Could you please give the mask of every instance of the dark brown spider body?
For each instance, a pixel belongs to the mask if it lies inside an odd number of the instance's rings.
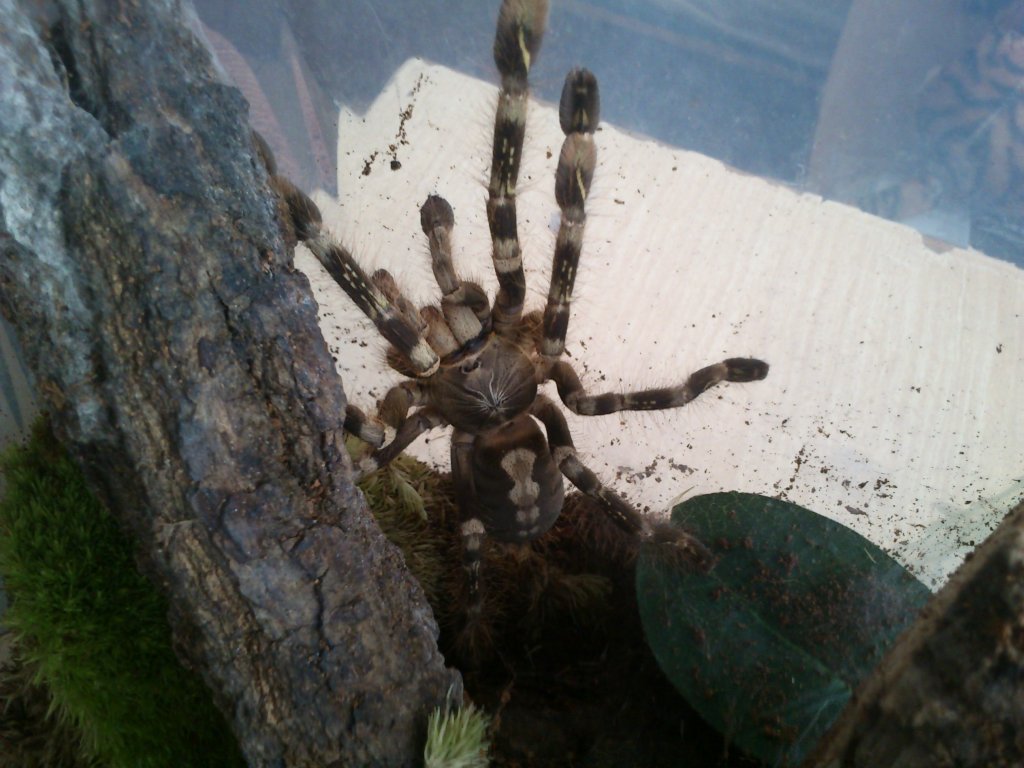
[[[565,135],[555,179],[555,197],[561,213],[544,313],[524,313],[525,280],[516,219],[516,191],[528,102],[528,70],[540,44],[547,11],[547,0],[503,0],[493,52],[501,76],[486,210],[492,242],[492,262],[500,285],[492,306],[480,285],[459,279],[452,260],[453,211],[444,199],[432,194],[421,207],[421,226],[428,240],[434,276],[441,293],[440,305],[417,309],[401,292],[391,275],[382,270],[369,277],[349,252],[320,231],[320,214],[311,200],[284,178],[272,177],[292,216],[291,228],[391,345],[387,358],[392,367],[409,378],[386,393],[377,412],[382,421],[396,430],[393,439],[383,446],[382,431],[356,407],[349,407],[345,426],[377,449],[359,465],[364,473],[386,465],[425,431],[445,425],[453,426],[451,464],[461,518],[462,539],[471,595],[470,616],[480,616],[480,555],[484,536],[513,543],[533,540],[550,528],[561,512],[565,479],[600,502],[610,517],[629,534],[667,546],[699,567],[710,567],[713,558],[699,541],[668,525],[651,523],[589,470],[578,458],[562,409],[537,390],[541,383],[553,380],[563,405],[581,416],[680,407],[721,381],[747,382],[765,378],[769,365],[757,359],[732,358],[699,370],[677,386],[625,393],[587,394],[572,366],[562,358],[586,220],[585,203],[596,164],[595,132],[600,108],[596,77],[582,68],[567,75],[559,108],[559,122]]]
[[[478,507],[477,514],[488,536],[502,542],[521,542],[535,539],[548,530],[560,514],[564,498],[564,486],[562,474],[552,457],[546,439],[535,421],[528,414],[522,414],[491,431],[473,436],[467,466],[471,478],[460,477],[464,465],[454,455],[459,448],[453,448],[453,470],[455,483],[460,486],[472,483],[475,490]]]
[[[537,397],[537,384],[534,364],[517,344],[494,334],[486,339],[479,350],[461,358],[452,364],[443,364],[426,385],[426,401],[454,428],[474,433],[481,433],[500,426],[527,412]]]

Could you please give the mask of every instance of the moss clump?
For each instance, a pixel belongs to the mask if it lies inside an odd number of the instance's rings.
[[[11,604],[3,620],[14,636],[21,662],[31,673],[31,683],[48,690],[53,718],[80,734],[82,756],[101,765],[140,768],[244,765],[235,741],[201,680],[180,665],[172,650],[165,601],[135,567],[131,544],[107,510],[91,495],[77,466],[66,456],[46,427],[38,425],[28,446],[7,451],[0,459],[7,492],[0,506],[0,569]]]
[[[359,485],[378,524],[389,540],[402,551],[408,568],[419,582],[439,622],[443,624],[451,620],[453,581],[461,577],[460,546],[454,530],[457,513],[449,481],[424,464],[403,454],[386,467],[363,478]],[[348,449],[356,455],[362,444],[354,438],[349,438]]]
[[[68,720],[59,718],[54,710],[51,693],[45,686],[34,684],[35,673],[20,657],[8,634],[3,639],[4,647],[11,652],[11,656],[0,669],[0,768],[102,768],[101,762],[83,756],[81,746],[81,734]]]
[[[606,553],[619,547],[624,536],[615,530],[609,537],[607,520],[582,525],[577,515],[561,518],[543,538],[521,544],[504,544],[485,538],[482,565],[483,614],[475,620],[467,621],[468,582],[463,565],[458,511],[451,476],[437,472],[413,458],[403,454],[387,466],[363,478],[359,485],[377,522],[388,539],[402,550],[406,563],[423,588],[441,628],[441,645],[447,659],[465,672],[482,666],[496,651],[506,654],[513,648],[533,644],[554,626],[586,627],[601,623],[607,610],[612,584],[600,567],[607,557],[584,554],[598,549]],[[355,461],[367,451],[365,444],[350,436],[346,446]],[[632,557],[632,552],[613,552],[618,559]]]
[[[485,768],[489,763],[487,756],[488,744],[486,735],[489,723],[487,716],[472,705],[468,705],[453,712],[444,712],[439,708],[434,710],[429,719],[427,740],[424,752],[425,768]]]

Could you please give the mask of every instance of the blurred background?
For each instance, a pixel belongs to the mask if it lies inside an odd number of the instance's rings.
[[[1024,0],[553,0],[545,43],[531,76],[537,97],[555,103],[568,68],[585,62],[601,80],[604,119],[628,131],[717,158],[734,167],[916,227],[926,235],[1024,265]],[[337,116],[342,105],[359,114],[382,93],[396,69],[411,56],[422,57],[491,82],[496,79],[491,50],[498,3],[479,0],[196,0],[198,31],[206,38],[226,79],[239,87],[250,102],[252,123],[270,142],[282,171],[306,189],[337,193]],[[11,329],[0,320],[0,431],[5,442],[20,435],[31,419],[33,396]]]
[[[543,100],[557,101],[565,71],[584,62],[602,82],[604,119],[624,129],[720,159],[738,169],[780,181],[918,228],[924,233],[955,245],[969,245],[1023,266],[1024,126],[1024,0],[552,0],[546,41],[531,76],[535,93]],[[336,193],[337,112],[341,105],[360,113],[382,92],[395,70],[411,56],[421,57],[494,82],[491,48],[497,2],[459,0],[195,0],[203,28],[226,76],[244,91],[252,106],[253,124],[268,138],[284,171],[305,186]]]

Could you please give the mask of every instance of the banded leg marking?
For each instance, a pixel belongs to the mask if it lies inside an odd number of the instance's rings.
[[[472,467],[472,455],[474,436],[456,429],[452,434],[451,465],[457,503],[462,521],[460,528],[462,542],[463,564],[466,572],[469,599],[467,614],[471,621],[479,617],[482,611],[482,595],[480,574],[483,542],[487,532],[477,513],[477,498]]]
[[[609,392],[595,395],[587,394],[573,368],[564,361],[557,361],[549,367],[546,378],[555,382],[560,398],[572,412],[582,415],[602,415],[625,410],[655,410],[682,407],[713,386],[723,381],[736,382],[748,382],[765,379],[769,369],[768,364],[760,360],[747,358],[731,358],[699,370],[690,375],[683,384],[672,387],[659,388],[623,393]]]
[[[362,460],[359,465],[362,474],[369,474],[384,467],[396,458],[416,439],[425,432],[445,424],[444,420],[430,408],[422,408],[414,413],[402,423],[392,441]]]
[[[426,326],[414,304],[402,294],[393,276],[386,269],[377,269],[371,277],[371,281],[399,311],[404,319],[421,333],[425,330]]]
[[[406,359],[418,376],[428,376],[434,373],[439,365],[439,357],[419,332],[418,328],[405,318],[399,308],[393,305],[381,291],[374,286],[363,270],[347,250],[335,243],[330,243],[318,238],[306,242],[310,249],[329,273],[358,307],[374,324],[383,337]]]
[[[420,309],[420,315],[426,326],[426,339],[431,348],[442,358],[455,352],[459,347],[459,343],[440,310],[434,306],[427,306]]]
[[[504,0],[499,13],[494,46],[494,60],[501,76],[501,86],[495,120],[487,213],[492,242],[492,258],[499,285],[492,314],[494,329],[502,335],[511,330],[521,317],[525,296],[525,279],[518,236],[516,212],[516,191],[524,139],[528,99],[528,72],[541,43],[548,10],[547,0]]]
[[[454,224],[454,215],[449,203],[441,196],[431,195],[421,207],[421,227],[428,238],[434,275],[442,294],[442,310],[450,330],[461,345],[479,336],[484,327],[479,318],[481,297],[489,315],[489,306],[485,293],[477,286],[460,281],[453,265],[451,253],[451,234]]]
[[[670,547],[671,551],[683,557],[685,561],[703,570],[709,569],[715,562],[714,556],[701,541],[667,522],[651,522],[619,495],[602,484],[594,472],[585,466],[578,458],[565,417],[550,399],[540,395],[530,412],[543,423],[547,432],[551,452],[553,459],[566,478],[583,493],[599,501],[610,518],[622,529],[642,541]]]
[[[586,220],[585,205],[596,163],[596,148],[592,136],[599,120],[599,94],[596,78],[586,69],[574,69],[566,77],[559,105],[560,124],[566,136],[560,153],[555,182],[555,196],[561,212],[561,221],[556,241],[549,292],[543,319],[543,332],[540,349],[542,355],[553,358],[562,355],[569,321],[571,299],[581,250]]]
[[[356,406],[347,403],[344,429],[375,448],[379,448],[383,444],[384,436],[384,431],[380,424],[366,414]]]
[[[378,288],[346,249],[329,238],[321,229],[321,214],[314,202],[299,189],[282,177],[275,177],[275,186],[287,204],[296,234],[305,243],[331,276],[359,308],[374,324],[379,332],[409,364],[416,376],[429,376],[438,369],[439,358],[420,333],[418,327]]]
[[[594,472],[585,466],[578,458],[568,425],[564,416],[555,404],[547,397],[538,396],[530,411],[545,427],[552,457],[559,469],[568,480],[583,493],[599,501],[611,519],[625,531],[635,535],[642,535],[650,528],[642,515],[620,496],[602,484]]]

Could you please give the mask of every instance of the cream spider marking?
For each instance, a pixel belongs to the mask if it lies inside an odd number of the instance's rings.
[[[281,176],[271,176],[291,215],[290,226],[389,343],[388,364],[410,379],[390,389],[377,409],[380,419],[397,430],[391,442],[381,446],[382,429],[353,406],[346,414],[346,427],[376,447],[360,466],[366,472],[386,465],[424,432],[443,425],[452,425],[451,466],[461,518],[461,532],[470,598],[468,621],[481,618],[481,550],[486,536],[505,542],[527,542],[546,532],[560,515],[564,498],[564,478],[601,504],[611,519],[629,534],[668,548],[697,567],[709,568],[714,559],[700,542],[669,524],[651,522],[601,481],[577,456],[564,414],[554,401],[538,393],[538,385],[553,380],[564,407],[583,415],[681,407],[720,382],[750,382],[765,378],[769,365],[757,359],[733,358],[700,369],[675,386],[632,392],[586,393],[573,367],[562,358],[586,221],[586,201],[596,164],[595,132],[600,112],[597,79],[586,69],[573,69],[566,77],[559,106],[559,124],[565,136],[555,175],[555,197],[561,216],[552,260],[550,285],[544,310],[524,314],[525,282],[516,215],[516,191],[528,103],[528,70],[539,48],[547,12],[547,0],[503,0],[497,24],[493,55],[502,80],[496,113],[486,213],[492,242],[491,260],[500,285],[492,306],[481,286],[460,279],[451,258],[452,206],[434,194],[421,206],[421,226],[429,242],[434,277],[441,294],[440,306],[414,307],[385,270],[368,277],[352,255],[320,230],[321,215],[310,199]],[[268,170],[274,174],[272,159],[265,153]]]
[[[501,467],[513,481],[513,485],[507,496],[516,506],[516,521],[520,527],[518,534],[521,538],[528,538],[539,519],[540,511],[537,505],[540,489],[539,484],[532,479],[533,467],[536,457],[533,453],[525,449],[512,449],[501,460]]]

